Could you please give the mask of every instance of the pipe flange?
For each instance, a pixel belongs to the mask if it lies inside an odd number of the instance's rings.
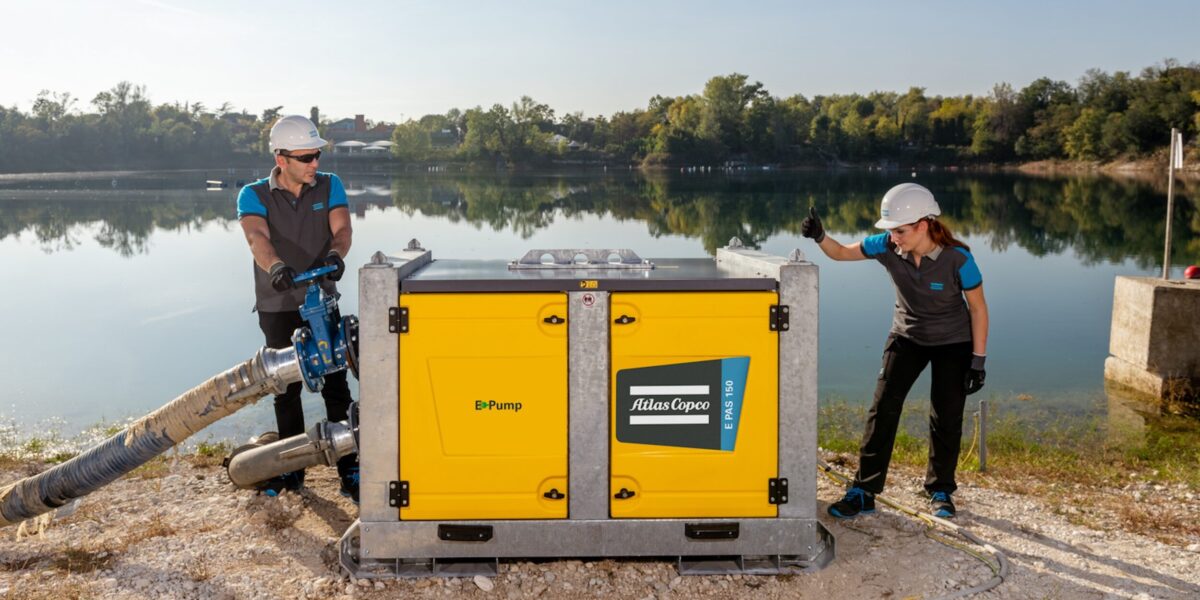
[[[352,315],[342,317],[340,327],[345,340],[347,359],[347,367],[357,380],[359,377],[359,363],[358,359],[359,339],[359,322],[356,316]]]
[[[356,452],[361,448],[359,436],[359,401],[352,401],[348,411],[348,424],[352,434]]]

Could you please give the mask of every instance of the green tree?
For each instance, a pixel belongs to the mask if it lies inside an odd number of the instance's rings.
[[[1069,157],[1076,160],[1094,160],[1102,158],[1103,144],[1102,146],[1103,130],[1107,116],[1100,110],[1092,108],[1084,108],[1077,119],[1065,132],[1064,146]]]

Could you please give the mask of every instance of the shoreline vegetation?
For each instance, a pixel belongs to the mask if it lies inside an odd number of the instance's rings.
[[[511,104],[449,110],[396,124],[364,121],[365,130],[390,137],[390,156],[362,157],[334,153],[331,157],[421,167],[455,165],[475,169],[519,170],[597,166],[653,170],[700,167],[715,170],[814,168],[863,168],[887,170],[964,169],[1015,169],[1024,172],[1138,172],[1163,168],[1169,129],[1179,128],[1188,144],[1185,166],[1197,158],[1196,136],[1200,131],[1200,64],[1169,59],[1135,74],[1090,69],[1073,84],[1042,77],[1019,89],[1002,82],[985,95],[929,96],[923,88],[850,94],[773,96],[763,84],[738,73],[711,77],[698,94],[650,97],[645,107],[605,115],[563,114],[525,95]],[[145,87],[124,81],[93,96],[87,109],[71,93],[42,90],[28,112],[0,106],[0,173],[169,168],[184,164],[260,165],[265,157],[268,131],[281,114],[282,106],[266,108],[258,115],[225,103],[214,109],[197,102],[152,103]],[[356,132],[336,128],[314,105],[310,112],[327,140],[351,140]],[[1193,165],[1188,176],[1200,173]]]
[[[959,474],[964,485],[974,485],[1026,496],[1063,496],[1063,508],[1080,524],[1104,530],[1106,519],[1114,519],[1125,530],[1147,535],[1170,545],[1200,541],[1200,521],[1150,497],[1165,490],[1199,508],[1195,501],[1200,494],[1200,428],[1192,416],[1159,411],[1151,404],[1118,400],[1105,416],[1081,417],[1040,412],[1019,406],[1029,398],[994,399],[988,424],[987,469],[979,471],[978,417],[967,411]],[[131,420],[124,422],[100,422],[71,437],[54,428],[37,428],[41,435],[29,435],[11,421],[0,426],[0,470],[33,473],[65,461],[94,444],[121,431]],[[845,471],[853,471],[867,406],[833,398],[819,407],[818,444],[829,461]],[[183,459],[195,466],[217,466],[240,441],[197,436],[134,471],[128,477],[153,478],[167,474],[167,462]],[[925,467],[928,451],[926,436],[927,406],[914,402],[904,410],[892,460],[896,468],[919,473]]]

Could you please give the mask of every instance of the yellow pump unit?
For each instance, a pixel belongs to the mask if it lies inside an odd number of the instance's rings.
[[[833,539],[815,518],[817,268],[797,253],[786,259],[732,245],[712,259],[642,259],[630,250],[534,250],[517,260],[436,260],[415,242],[394,257],[378,253],[360,272],[360,518],[341,540],[341,562],[358,577],[493,574],[501,558],[664,555],[676,559],[681,573],[780,573],[823,566],[833,557]]]

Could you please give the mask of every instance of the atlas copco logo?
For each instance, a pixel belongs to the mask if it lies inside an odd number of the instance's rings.
[[[669,401],[657,401],[653,399],[643,398],[640,397],[634,400],[631,409],[633,411],[646,412],[676,412],[689,413],[701,411],[707,412],[710,407],[710,401],[686,401],[681,398],[675,398]]]
[[[498,402],[494,400],[475,400],[474,405],[476,411],[506,411],[519,412],[522,408],[522,403],[518,402]]]

